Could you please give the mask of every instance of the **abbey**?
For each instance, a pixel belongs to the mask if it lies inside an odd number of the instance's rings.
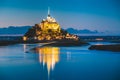
[[[41,27],[42,31],[46,31],[44,32],[51,31],[55,31],[53,32],[57,31],[55,32],[60,32],[60,25],[56,22],[55,18],[51,17],[50,14],[50,10],[48,8],[48,14],[47,19],[43,19],[41,23],[37,25],[40,27]]]
[[[36,24],[34,25],[36,26],[34,26],[27,31],[23,37],[24,42],[25,41],[30,40],[39,40],[37,41],[44,40],[57,40],[68,39],[77,40],[80,38],[78,36],[71,34],[70,34],[66,31],[61,28],[59,24],[55,19],[56,18],[51,17],[49,8],[48,10],[48,14],[46,19],[43,19],[40,23]]]

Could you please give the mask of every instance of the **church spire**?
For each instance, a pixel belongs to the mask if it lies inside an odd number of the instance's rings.
[[[50,16],[50,8],[48,6],[48,16]]]

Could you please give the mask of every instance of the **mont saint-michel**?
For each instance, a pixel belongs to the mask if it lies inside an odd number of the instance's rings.
[[[43,41],[41,42],[50,41],[56,41],[64,43],[68,43],[63,45],[67,45],[69,42],[69,45],[80,45],[84,43],[85,42],[80,41],[80,38],[76,35],[68,33],[66,30],[62,29],[60,25],[57,21],[55,21],[57,20],[50,15],[50,11],[48,8],[48,13],[47,18],[42,20],[40,23],[36,24],[31,28],[27,31],[23,37],[23,41],[25,42],[29,41],[30,42],[39,42]],[[57,45],[62,45],[64,44],[57,43]],[[56,45],[55,43],[54,45]]]
[[[120,80],[120,4],[120,0],[0,0],[0,80]]]

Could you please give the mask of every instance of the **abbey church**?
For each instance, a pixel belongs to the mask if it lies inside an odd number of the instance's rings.
[[[60,32],[60,26],[53,17],[50,16],[50,11],[48,9],[48,14],[47,19],[43,19],[41,23],[38,25],[41,27],[42,31],[49,31],[49,30],[53,31]]]

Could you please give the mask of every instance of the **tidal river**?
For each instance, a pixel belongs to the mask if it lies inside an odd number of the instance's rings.
[[[86,46],[74,47],[44,47],[40,48],[39,46],[43,45],[41,44],[15,44],[17,45],[1,46],[0,49],[0,80],[120,80],[120,52],[101,51],[93,50],[88,50],[88,47],[91,45]],[[102,45],[103,44],[110,44],[112,43],[104,42],[91,42],[90,44]]]

